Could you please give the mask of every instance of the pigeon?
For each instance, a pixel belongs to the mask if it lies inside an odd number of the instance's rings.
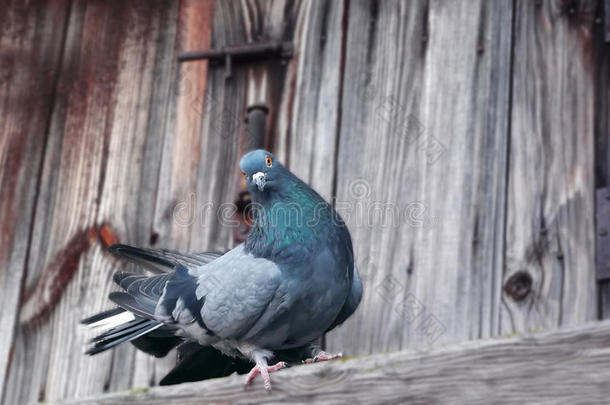
[[[266,390],[271,390],[270,373],[287,367],[289,363],[280,360],[308,353],[305,363],[335,359],[343,355],[327,353],[316,344],[322,335],[341,324],[354,313],[362,297],[362,283],[355,263],[351,239],[347,226],[335,209],[316,192],[286,168],[268,151],[256,150],[243,155],[240,164],[246,187],[251,196],[252,227],[245,242],[224,253],[180,253],[175,251],[114,245],[108,249],[111,253],[156,274],[150,275],[121,272],[114,274],[114,280],[124,291],[109,293],[109,299],[118,306],[81,321],[92,327],[106,327],[106,331],[93,339],[87,354],[97,354],[125,342],[131,342],[141,350],[159,357],[181,344],[184,352],[210,347],[219,351],[223,356],[254,363],[244,382],[247,387],[260,374]],[[204,354],[201,359],[214,359],[213,355]],[[273,366],[268,362],[280,359]]]

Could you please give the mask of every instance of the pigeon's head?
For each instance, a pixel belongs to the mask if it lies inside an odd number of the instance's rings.
[[[252,192],[262,192],[272,188],[284,171],[283,167],[270,152],[261,149],[250,152],[243,156],[240,162],[240,167],[245,179],[246,187]]]

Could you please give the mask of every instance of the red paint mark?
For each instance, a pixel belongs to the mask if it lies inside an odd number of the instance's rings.
[[[118,243],[118,239],[115,234],[108,225],[104,224],[99,230],[99,234],[102,240],[106,247],[108,247]]]
[[[36,324],[44,321],[52,311],[58,302],[67,286],[70,282],[76,272],[81,255],[91,246],[90,242],[91,230],[82,230],[74,235],[43,271],[36,283],[31,287],[27,288],[22,301],[20,319],[21,326],[26,325]]]

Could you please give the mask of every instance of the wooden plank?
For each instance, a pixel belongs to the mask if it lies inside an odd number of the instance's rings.
[[[594,63],[596,67],[595,104],[595,116],[594,120],[595,128],[595,186],[597,190],[605,187],[610,194],[610,50],[610,46],[600,34],[594,37],[595,45],[595,51],[594,56],[596,59]],[[610,280],[604,280],[599,284],[600,306],[599,318],[604,319],[610,318]],[[604,1],[604,10],[600,9],[598,17],[603,18],[605,13],[606,28],[610,27],[608,23],[610,16],[610,5],[608,1]],[[596,213],[600,209],[596,207]],[[600,237],[599,233],[596,237]]]
[[[247,105],[266,103],[270,108],[266,146],[303,178],[312,180],[314,187],[329,199],[332,191],[332,176],[324,175],[330,169],[318,167],[320,162],[333,162],[336,139],[338,101],[340,31],[342,3],[325,1],[321,2],[249,2],[235,3],[217,2],[214,8],[214,20],[211,45],[217,47],[260,41],[293,41],[295,55],[289,62],[271,58],[245,64],[233,63],[232,79],[225,79],[223,65],[210,69],[205,89],[196,87],[201,76],[190,62],[183,64],[180,81],[180,102],[190,107],[191,113],[201,115],[201,129],[195,141],[185,143],[181,152],[172,148],[183,141],[176,140],[165,146],[160,182],[169,191],[158,195],[155,233],[165,236],[158,243],[194,250],[222,250],[232,246],[231,209],[225,204],[234,202],[237,195],[238,162],[245,150],[246,129],[243,121]],[[189,156],[199,155],[187,165],[184,158],[184,150],[191,151]],[[315,142],[300,133],[304,131],[316,132]],[[318,94],[316,100],[324,100],[324,105],[310,99],[312,93]],[[206,47],[189,46],[181,50],[198,50]],[[178,170],[172,162],[182,162]],[[171,215],[177,224],[167,220]]]
[[[308,47],[315,50],[325,42],[308,38],[312,19],[318,28],[329,9],[339,16],[331,2],[288,5],[281,2],[235,4],[186,1],[179,6],[157,1],[149,9],[138,1],[115,16],[110,6],[93,2],[78,2],[71,8],[63,64],[49,135],[34,233],[27,286],[9,379],[10,390],[4,397],[5,404],[74,397],[156,383],[173,363],[173,358],[157,361],[126,346],[91,359],[80,354],[90,335],[81,328],[68,328],[84,316],[109,306],[106,297],[111,286],[110,275],[122,266],[104,254],[105,245],[113,241],[191,250],[224,249],[231,245],[231,229],[212,212],[212,221],[206,224],[203,217],[183,217],[180,211],[188,202],[195,211],[211,203],[216,210],[236,196],[233,182],[221,180],[238,171],[239,149],[237,139],[243,136],[242,116],[247,100],[265,101],[275,106],[270,121],[272,131],[290,121],[294,96],[309,90],[308,80],[321,87],[325,81],[312,73],[302,80],[295,61],[288,65],[279,62],[235,69],[234,78],[226,82],[221,68],[208,73],[206,61],[182,66],[178,72],[175,56],[177,51],[250,41],[264,38],[292,40],[297,20],[306,25],[295,40],[297,49]],[[332,125],[317,137],[335,143],[336,133]],[[339,42],[328,41],[334,45],[322,53],[332,55]],[[51,282],[56,276],[64,280],[59,287]],[[308,90],[294,90],[296,80]],[[51,373],[59,367],[66,372]]]
[[[182,1],[176,11],[178,15],[168,22],[168,28],[178,35],[167,39],[167,50],[161,54],[165,69],[156,76],[154,87],[161,86],[161,90],[155,96],[157,107],[148,111],[151,121],[147,129],[154,155],[144,178],[148,179],[150,188],[156,192],[149,201],[140,197],[140,203],[150,205],[150,216],[133,215],[129,225],[136,234],[143,234],[142,238],[127,238],[126,242],[137,246],[154,245],[188,251],[191,231],[199,222],[184,223],[179,219],[184,219],[176,209],[183,203],[189,203],[200,179],[198,169],[207,162],[200,150],[206,145],[202,133],[203,114],[197,103],[202,101],[201,95],[205,94],[208,75],[208,65],[205,60],[180,66],[176,59],[178,52],[190,49],[210,48],[211,42],[214,1],[190,1]],[[136,359],[132,385],[143,386],[157,384],[175,364],[175,353],[170,353],[165,359],[157,359],[136,350]],[[186,209],[197,209],[197,205]],[[128,348],[119,348],[119,352]]]
[[[538,5],[529,1],[516,1],[510,154],[508,176],[506,244],[506,268],[503,278],[505,289],[501,314],[501,329],[503,333],[564,325],[575,325],[596,317],[595,266],[594,259],[594,104],[595,86],[593,61],[590,50],[594,28],[595,1],[584,1],[577,3],[546,1]]]
[[[510,2],[348,2],[318,1],[288,2],[133,2],[122,10],[97,2],[75,2],[70,12],[60,75],[48,132],[34,113],[32,133],[49,133],[46,151],[29,136],[18,163],[20,196],[0,204],[2,210],[17,207],[23,220],[13,238],[11,285],[19,287],[26,262],[25,290],[4,399],[7,404],[74,397],[155,384],[174,360],[157,361],[126,346],[92,359],[80,354],[89,334],[73,326],[82,317],[106,307],[111,274],[122,266],[103,253],[109,240],[191,250],[223,249],[232,246],[229,217],[217,217],[236,196],[235,180],[244,137],[243,116],[246,104],[263,101],[271,106],[269,143],[289,166],[328,199],[334,196],[353,233],[356,254],[365,282],[365,297],[357,316],[328,337],[329,350],[366,353],[496,335],[500,332],[577,323],[592,316],[591,161],[591,81],[588,69],[587,40],[591,27],[586,1],[574,13],[545,1],[541,7],[517,2],[514,96],[509,105],[510,52],[513,18]],[[204,61],[176,68],[175,51],[271,39],[294,40],[296,56],[287,64],[271,61],[235,68],[232,80],[225,80],[222,67],[210,70]],[[33,31],[54,44],[44,51],[57,54],[56,26],[45,9],[38,8],[26,18],[48,21]],[[533,292],[517,303],[502,291],[502,282],[517,281],[509,291],[519,295],[528,279],[512,277],[524,268],[532,278]],[[2,162],[22,147],[2,129]],[[507,270],[504,261],[505,190],[509,179]],[[33,207],[38,168],[20,162],[39,162],[44,152],[39,200]],[[15,314],[0,312],[0,325],[11,333]],[[526,232],[542,218],[545,223],[543,240]],[[506,164],[511,105],[513,122],[509,173]],[[28,260],[25,248],[33,210],[36,214]],[[387,225],[379,215],[396,215],[402,215],[397,226]],[[19,296],[17,287],[1,298],[14,306]],[[540,265],[527,252],[542,245]],[[12,349],[1,346],[0,368]],[[7,94],[22,93],[19,76],[14,85]],[[2,186],[11,185],[8,170],[1,175]],[[2,211],[1,225],[14,217]],[[525,176],[530,173],[542,173],[534,182]],[[22,29],[3,23],[3,30]]]
[[[283,96],[280,103],[274,148],[278,157],[296,174],[329,201],[334,197],[334,174],[336,170],[336,146],[339,133],[341,84],[343,77],[342,55],[346,33],[343,25],[347,10],[346,1],[305,1],[299,9],[294,36],[295,54],[288,66],[288,73],[283,85]]]
[[[150,225],[155,191],[147,178],[158,174],[159,160],[143,163],[149,155],[159,154],[162,143],[147,140],[147,126],[152,122],[149,111],[163,110],[168,99],[152,89],[161,83],[159,74],[175,63],[173,49],[176,23],[167,19],[178,15],[175,2],[132,2],[118,9],[109,2],[74,2],[71,7],[56,96],[48,130],[48,137],[41,177],[40,195],[36,207],[24,295],[4,400],[6,404],[27,403],[103,392],[107,389],[125,389],[131,386],[134,350],[127,346],[119,351],[92,358],[82,354],[90,333],[77,325],[81,318],[108,306],[106,295],[111,287],[111,275],[119,266],[104,252],[105,245],[119,240],[136,242],[130,224],[136,217]],[[141,245],[148,241],[148,236],[139,233]],[[162,127],[164,118],[156,122]]]
[[[0,188],[2,195],[0,202],[0,263],[0,339],[0,400],[3,395],[6,373],[11,363],[15,325],[18,318],[18,306],[23,278],[26,271],[27,255],[39,179],[40,168],[46,141],[47,129],[57,82],[57,75],[67,20],[69,2],[57,3],[42,1],[35,6],[29,6],[19,1],[3,2],[0,18],[0,134]]]
[[[205,93],[187,90],[184,95],[195,111],[199,111],[203,118],[200,144],[201,164],[191,179],[201,179],[170,193],[173,199],[159,201],[160,213],[179,207],[177,214],[188,229],[189,240],[187,244],[193,250],[226,249],[232,245],[232,219],[218,220],[218,209],[225,215],[231,211],[224,204],[235,201],[239,176],[238,162],[245,150],[247,132],[243,121],[247,106],[260,103],[269,105],[267,148],[277,152],[277,156],[301,177],[310,180],[315,188],[329,199],[332,192],[332,176],[322,175],[332,170],[336,137],[338,101],[340,31],[342,3],[328,1],[316,2],[276,2],[215,3],[212,43],[214,47],[262,41],[284,41],[293,43],[294,55],[291,60],[269,59],[244,64],[234,63],[232,79],[225,80],[223,66],[211,68]],[[197,79],[191,70],[184,70],[183,83],[192,83]],[[167,242],[184,248],[185,242],[173,237]],[[160,216],[155,228],[164,229],[163,220]],[[199,212],[186,210],[192,202]],[[316,133],[315,137],[303,136],[303,132]],[[324,167],[318,166],[322,162],[329,163]],[[180,178],[190,178],[180,173]],[[162,230],[161,234],[172,234]]]
[[[430,344],[492,336],[498,333],[503,257],[504,195],[505,191],[512,9],[510,2],[377,2],[351,1],[349,11],[337,171],[337,206],[351,229],[356,257],[364,283],[364,296],[357,314],[327,338],[329,349],[349,353],[370,353]]]
[[[396,403],[436,404],[447,403],[487,404],[492,403],[520,404],[527,403],[545,404],[572,403],[605,404],[610,393],[610,386],[607,382],[610,377],[610,322],[604,322],[542,334],[474,341],[458,345],[417,351],[412,350],[295,367],[272,374],[273,393],[266,393],[260,380],[256,379],[251,388],[244,392],[243,385],[244,377],[235,375],[221,379],[134,391],[72,401],[63,404],[180,404],[225,403],[238,404],[261,403],[379,404]]]

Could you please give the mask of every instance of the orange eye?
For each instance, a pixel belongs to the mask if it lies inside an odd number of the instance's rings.
[[[267,167],[271,167],[272,165],[272,161],[270,157],[270,156],[267,155],[266,158],[266,165]]]
[[[245,177],[243,178],[247,177],[247,175],[244,171],[241,171],[241,174]]]

